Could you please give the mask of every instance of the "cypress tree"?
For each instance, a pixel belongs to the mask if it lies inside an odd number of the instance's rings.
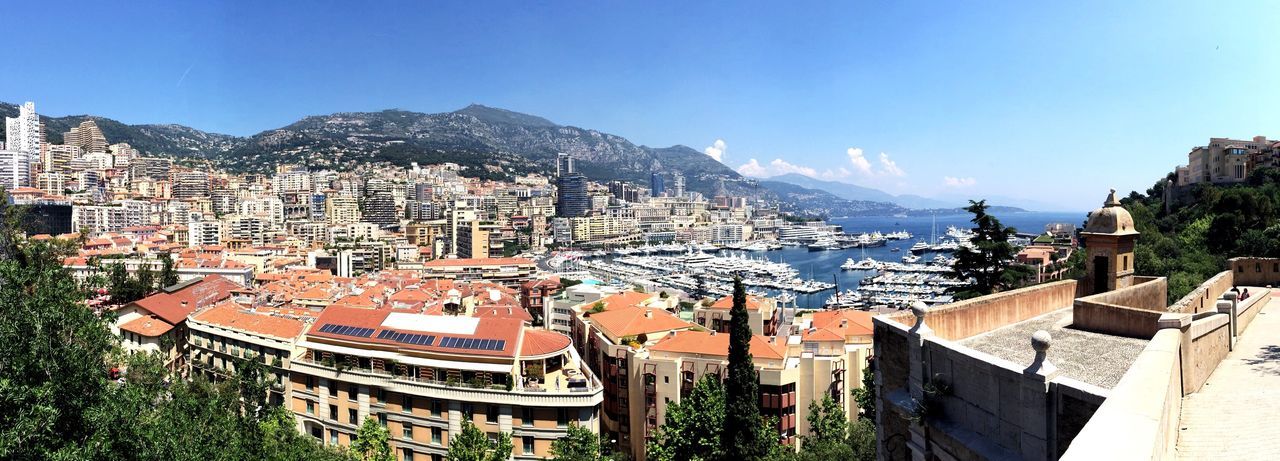
[[[752,332],[746,307],[746,293],[740,278],[735,276],[733,300],[730,322],[730,336],[728,356],[728,376],[725,387],[726,397],[726,412],[721,440],[725,460],[754,460],[764,458],[769,452],[773,441],[765,440],[759,405],[758,380],[750,351]]]

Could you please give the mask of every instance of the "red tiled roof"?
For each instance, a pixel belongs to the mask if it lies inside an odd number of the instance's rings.
[[[243,306],[227,300],[195,315],[193,319],[202,322],[276,338],[289,340],[297,337],[305,329],[305,324],[298,320],[256,313],[244,312]]]
[[[526,330],[523,339],[521,350],[521,357],[540,356],[555,353],[567,349],[570,345],[570,338],[562,334],[546,330]]]
[[[732,309],[733,302],[732,295],[721,298],[713,303],[709,308],[714,309],[719,309],[728,310]],[[761,307],[763,303],[763,299],[759,297],[747,295],[746,298],[746,309],[749,311],[758,311]]]
[[[124,324],[119,327],[122,330],[131,332],[146,337],[157,337],[173,329],[174,325],[160,319],[153,315],[145,315]]]
[[[654,351],[722,356],[728,356],[729,339],[731,335],[724,333],[716,333],[704,331],[682,331],[665,336],[649,349]],[[750,350],[753,357],[778,360],[785,358],[786,346],[775,339],[772,343],[769,336],[753,335],[750,344]]]
[[[590,314],[589,319],[594,325],[618,338],[687,328],[693,325],[662,309],[654,308],[628,306],[620,308],[609,309],[603,312]]]

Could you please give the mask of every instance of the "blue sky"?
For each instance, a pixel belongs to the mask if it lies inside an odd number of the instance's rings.
[[[36,100],[40,112],[51,115],[94,113],[130,123],[175,123],[242,136],[285,125],[305,115],[394,108],[431,112],[454,110],[474,102],[540,115],[560,123],[598,129],[653,146],[682,144],[716,153],[729,166],[757,176],[792,171],[904,193],[952,197],[1021,196],[1075,211],[1100,205],[1108,189],[1145,189],[1211,136],[1280,136],[1280,6],[1246,2],[1167,3],[1115,2],[750,2],[382,2],[353,8],[350,2],[302,3],[129,2],[123,5],[16,2],[4,6],[5,44],[0,50],[0,101]]]

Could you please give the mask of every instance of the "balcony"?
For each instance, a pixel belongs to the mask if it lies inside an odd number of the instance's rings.
[[[305,359],[297,359],[292,362],[294,371],[324,378],[384,388],[396,392],[452,400],[519,405],[535,405],[551,407],[576,407],[600,404],[603,400],[603,386],[588,370],[583,370],[589,386],[579,389],[569,389],[550,387],[540,387],[528,389],[517,386],[508,391],[506,386],[486,386],[476,387],[458,382],[423,379],[416,376],[395,375],[380,369],[346,366],[339,370],[337,366],[328,365],[320,361]]]

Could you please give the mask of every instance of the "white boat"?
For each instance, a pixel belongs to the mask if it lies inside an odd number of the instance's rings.
[[[879,262],[871,258],[867,258],[860,261],[854,261],[852,258],[848,258],[845,263],[841,265],[841,268],[845,270],[872,270],[878,268]]]
[[[835,240],[829,237],[822,237],[807,245],[807,248],[811,251],[820,251],[840,249],[840,244]]]

